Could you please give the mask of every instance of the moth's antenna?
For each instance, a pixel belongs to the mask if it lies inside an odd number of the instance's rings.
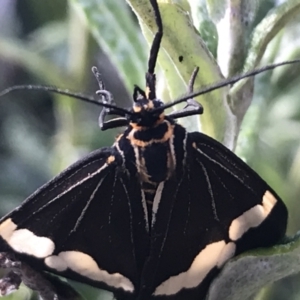
[[[62,89],[55,87],[51,86],[37,85],[16,85],[11,87],[10,87],[0,92],[0,97],[1,97],[14,91],[21,90],[40,90],[50,92],[67,96],[74,98],[100,106],[112,109],[117,112],[118,110],[122,115],[126,114],[131,115],[133,114],[131,112],[127,110],[108,103],[104,103],[98,100],[95,100],[92,96],[88,96],[81,93],[73,92],[70,91],[66,89]]]
[[[156,24],[158,28],[158,30],[155,36],[150,50],[150,54],[148,62],[148,70],[146,74],[146,88],[147,86],[146,94],[148,98],[148,99],[153,100],[156,98],[156,94],[155,90],[156,84],[156,77],[154,73],[159,50],[163,34],[163,29],[161,17],[158,5],[156,0],[150,0],[154,13]]]
[[[195,91],[184,96],[170,103],[164,105],[159,108],[153,110],[153,112],[158,111],[156,110],[166,109],[178,104],[184,102],[189,99],[195,97],[208,93],[215,90],[237,82],[241,80],[246,78],[251,77],[269,70],[275,69],[276,67],[293,64],[296,63],[300,63],[300,59],[296,59],[296,60],[287,61],[278,63],[271,64],[258,69],[247,72],[243,74],[232,77],[233,78],[226,79],[215,84],[214,84],[204,87],[197,91]]]

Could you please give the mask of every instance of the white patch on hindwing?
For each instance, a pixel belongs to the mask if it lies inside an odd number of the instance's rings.
[[[236,244],[234,242],[230,242],[225,245],[225,246],[222,250],[218,258],[217,265],[218,268],[221,268],[224,264],[227,261],[234,256],[236,249]]]
[[[44,262],[47,267],[54,269],[59,272],[62,272],[67,270],[68,266],[66,262],[58,255],[52,255],[45,258]]]
[[[130,292],[134,292],[134,287],[131,281],[127,278],[119,273],[115,273],[111,274],[106,271],[99,268],[97,264],[93,258],[87,254],[77,251],[64,251],[56,255],[50,256],[45,259],[45,263],[47,266],[60,272],[65,270],[68,268],[73,271],[85,277],[95,281],[102,282],[112,287],[121,288],[125,291]]]
[[[19,253],[27,254],[39,258],[44,258],[52,254],[55,248],[54,244],[52,240],[46,237],[41,237],[37,236],[32,232],[27,229],[17,229],[17,225],[13,222],[11,217],[3,222],[0,226],[0,235],[7,243],[12,249]]]
[[[17,225],[9,218],[0,225],[0,235],[12,249],[18,253],[30,255],[38,259],[44,259],[45,265],[61,273],[69,268],[69,269],[89,279],[101,282],[116,288],[121,288],[125,291],[132,292],[134,291],[134,287],[131,281],[120,273],[109,274],[108,272],[100,268],[92,257],[87,254],[77,251],[67,251],[61,252],[57,255],[52,255],[55,248],[54,242],[50,238],[37,236],[32,232],[27,229],[17,229]]]
[[[277,199],[268,191],[266,191],[263,197],[262,204],[258,204],[246,211],[241,215],[232,221],[229,230],[229,237],[232,241],[236,241],[242,237],[249,229],[257,227],[267,218],[270,213],[277,202]]]
[[[263,198],[263,202],[262,202],[264,209],[267,215],[268,214],[269,214],[277,202],[277,200],[273,195],[272,193],[267,190],[264,195]]]
[[[234,256],[235,250],[235,244],[231,242],[227,244],[224,240],[223,240],[209,244],[196,256],[188,270],[177,275],[172,276],[165,281],[160,284],[155,290],[153,295],[173,295],[177,293],[181,290],[185,288],[193,288],[198,286],[205,278],[210,271],[215,267],[219,268],[230,258]]]

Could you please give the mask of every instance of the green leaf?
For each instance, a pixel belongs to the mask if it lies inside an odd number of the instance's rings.
[[[220,21],[225,15],[227,3],[227,1],[221,0],[206,0],[207,5],[207,9],[210,16],[213,21],[216,22]]]
[[[245,72],[256,67],[260,61],[265,51],[268,44],[278,33],[282,28],[296,16],[300,13],[300,0],[288,0],[279,6],[271,10],[268,14],[257,26],[253,32],[252,36],[252,40],[245,65]]]
[[[244,72],[256,68],[265,52],[267,46],[274,36],[278,34],[281,29],[296,15],[300,12],[300,0],[289,0],[281,5],[271,10],[267,16],[257,25],[252,34],[252,39],[244,66]],[[230,105],[233,112],[237,119],[237,130],[239,131],[242,121],[252,101],[254,85],[254,78],[249,78],[239,82],[233,86],[230,91],[230,99],[231,97]]]
[[[117,66],[121,76],[130,92],[135,84],[143,85],[144,72],[146,65],[146,50],[139,31],[130,14],[130,11],[125,1],[113,0],[108,1],[100,0],[70,0],[80,12],[81,11],[86,20],[87,26],[100,46],[106,52],[113,63]]]
[[[221,271],[219,275],[213,282],[210,287],[207,300],[219,300],[222,294],[222,300],[233,300],[250,299],[263,287],[268,284],[290,275],[300,272],[300,234],[298,234],[293,238],[283,244],[272,247],[273,248],[258,249],[244,253],[227,262]]]
[[[244,71],[248,71],[255,68],[259,63],[262,57],[265,52],[266,48],[269,43],[287,23],[300,13],[300,0],[288,0],[279,6],[271,10],[267,16],[257,25],[252,34],[252,41],[248,53],[244,67]],[[236,84],[231,91],[231,96],[235,99],[234,102],[238,102],[238,97],[236,97],[247,82],[252,80],[250,78]]]
[[[41,78],[46,82],[50,82],[54,85],[59,85],[59,83],[63,82],[72,86],[72,77],[69,82],[66,78],[66,74],[62,73],[62,70],[51,61],[35,52],[31,46],[23,43],[21,43],[17,40],[5,38],[0,36],[0,57],[10,62],[15,63],[25,68],[30,72],[35,75]]]
[[[84,284],[70,280],[67,280],[68,284],[72,287],[82,296],[83,300],[91,300],[89,299],[96,300],[113,300],[114,298],[113,294],[110,292],[103,290],[98,289],[85,284]]]
[[[6,300],[28,300],[32,299],[33,294],[32,290],[31,290],[28,288],[22,283],[17,291],[16,291],[12,293],[7,296],[1,297],[1,299]]]

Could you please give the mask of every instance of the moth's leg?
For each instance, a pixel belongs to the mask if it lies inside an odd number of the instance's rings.
[[[188,88],[187,92],[190,93],[192,93],[194,90],[194,86],[195,80],[197,76],[199,71],[199,67],[197,67],[194,69],[188,84]],[[184,110],[189,108],[190,109],[196,109],[200,107],[202,107],[199,103],[192,98],[191,99],[187,99],[187,104],[184,109]]]
[[[19,287],[22,281],[21,269],[22,265],[21,262],[17,261],[13,255],[5,252],[1,252],[3,253],[0,253],[0,268],[7,269],[9,269],[8,273],[1,279],[0,280],[0,292],[1,296],[9,295],[11,293],[19,289]]]
[[[105,120],[108,115],[112,115],[116,114],[120,115],[120,111],[116,112],[112,109],[107,108],[103,107],[101,111],[98,119],[98,123],[101,130],[105,130],[122,126],[127,126],[128,122],[126,118],[124,117],[120,117],[112,119],[107,121]],[[102,103],[108,103],[106,104],[116,105],[113,96],[110,92],[105,89],[105,86],[103,81],[101,75],[96,67],[93,67],[92,70],[97,81],[99,86],[99,90],[95,91],[97,95],[100,95],[100,99]]]
[[[43,276],[43,274],[33,269],[29,266],[26,264],[22,263],[21,271],[21,275],[22,281],[26,286],[35,291],[38,293],[40,298],[44,300],[64,300],[64,298],[60,297],[57,292],[55,287]]]
[[[18,290],[21,283],[22,282],[20,274],[17,274],[19,273],[13,271],[9,271],[1,280],[0,278],[0,294],[1,296],[5,296],[10,294],[15,291]]]
[[[192,98],[186,100],[186,106],[181,110],[173,112],[168,115],[168,117],[170,117],[173,119],[190,116],[193,115],[198,115],[203,113],[203,108],[201,104],[196,101]],[[188,85],[188,93],[192,93],[193,92],[195,80],[199,70],[199,67],[196,67],[193,72]]]
[[[9,269],[14,269],[19,270],[21,267],[21,262],[16,259],[14,255],[7,252],[0,252],[0,268]]]
[[[199,71],[199,67],[197,67],[194,69],[188,84],[188,93],[192,93],[193,92],[195,80],[197,76]]]
[[[7,295],[12,292],[18,289],[22,281],[27,287],[37,292],[39,296],[42,300],[69,300],[80,299],[79,295],[68,285],[62,282],[57,278],[53,276],[38,271],[32,268],[28,264],[19,261],[15,258],[13,254],[7,253],[0,253],[0,268],[10,269],[6,276],[0,280],[0,292],[2,296]]]

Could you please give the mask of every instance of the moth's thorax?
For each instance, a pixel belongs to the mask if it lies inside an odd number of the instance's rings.
[[[165,180],[170,177],[173,172],[176,165],[176,160],[174,154],[173,140],[174,130],[174,126],[167,121],[164,121],[156,126],[147,128],[143,127],[131,127],[125,138],[129,141],[133,149],[135,158],[135,164],[139,178],[142,182],[153,183],[157,183]]]
[[[181,141],[177,141],[177,146],[174,142],[175,130],[181,129],[185,132],[183,128],[177,124],[173,124],[167,120],[165,120],[152,127],[148,127],[130,126],[120,138],[116,142],[117,146],[125,155],[125,157],[130,157],[135,168],[135,171],[141,182],[155,185],[170,178],[173,174],[178,163],[175,151],[175,147],[179,147],[180,149],[178,153],[183,152],[185,147],[184,144],[184,133],[182,136]],[[130,151],[132,151],[131,155],[128,155]]]
[[[160,183],[172,178],[176,178],[183,169],[186,151],[187,132],[182,126],[172,123],[167,120],[162,120],[164,121],[152,127],[129,126],[127,130],[116,141],[115,146],[123,158],[124,164],[124,170],[129,171],[130,176],[137,177],[140,182],[143,196],[146,207],[148,224],[148,228],[151,228],[153,206],[155,201],[155,196]]]

